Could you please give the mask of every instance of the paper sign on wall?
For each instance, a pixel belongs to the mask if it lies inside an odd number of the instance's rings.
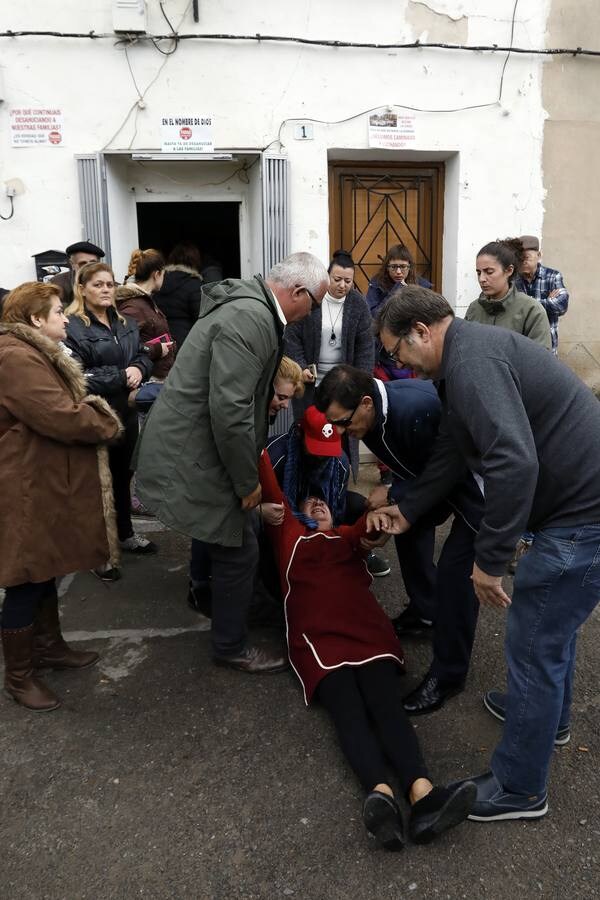
[[[62,110],[54,108],[10,108],[10,122],[11,144],[14,147],[34,146],[38,145],[59,146],[63,143],[64,134],[63,129],[63,117]]]
[[[214,152],[213,123],[212,116],[174,115],[164,115],[161,120],[161,152],[176,153],[210,153]]]
[[[400,114],[394,112],[387,112],[383,113],[376,113],[369,115],[368,124],[368,141],[369,147],[389,149],[397,149],[411,146],[415,140],[415,114],[408,112]]]

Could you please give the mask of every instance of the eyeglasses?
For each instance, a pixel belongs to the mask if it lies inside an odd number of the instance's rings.
[[[311,312],[315,311],[315,310],[320,308],[320,303],[318,303],[316,299],[310,290],[306,287],[302,288],[308,295],[311,300]]]
[[[351,422],[355,413],[360,405],[360,401],[352,411],[350,415],[342,419],[337,420],[329,419],[329,423],[334,426],[343,428],[347,428]]]
[[[388,264],[387,268],[392,271],[410,271],[410,264],[400,263],[402,264]]]
[[[394,347],[391,351],[387,351],[383,345],[380,351],[380,355],[382,358],[395,363],[400,362],[397,358],[398,351],[400,346],[401,342],[406,335],[402,335],[399,339]]]

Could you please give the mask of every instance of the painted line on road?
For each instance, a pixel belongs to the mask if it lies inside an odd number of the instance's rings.
[[[155,638],[169,638],[189,633],[208,632],[211,627],[210,620],[206,619],[194,626],[177,628],[163,628],[121,629],[90,631],[69,631],[64,634],[65,639],[73,641],[86,641],[107,639],[112,640],[119,640],[125,642],[138,643]]]

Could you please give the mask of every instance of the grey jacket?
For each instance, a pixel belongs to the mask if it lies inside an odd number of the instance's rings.
[[[272,383],[281,355],[283,328],[271,293],[260,276],[247,280],[227,280],[204,287],[199,319],[190,331],[165,384],[146,422],[138,448],[136,489],[138,496],[154,511],[161,521],[178,531],[203,541],[240,547],[245,514],[240,507],[240,499],[252,492],[258,483],[258,459],[266,442],[268,427],[268,409],[273,391]]]
[[[442,420],[434,451],[424,472],[399,505],[403,514],[413,522],[447,494],[464,470],[464,464],[483,478],[486,509],[476,541],[476,563],[489,575],[501,575],[519,537],[527,529],[534,531],[544,528],[600,524],[600,406],[592,393],[569,368],[534,342],[508,330],[454,320],[445,335],[439,387],[442,404]]]
[[[372,319],[365,298],[359,291],[352,289],[348,294],[344,302],[341,327],[342,361],[371,373],[374,366],[374,337],[372,327]],[[303,370],[312,363],[318,364],[321,345],[322,319],[322,311],[320,307],[303,320],[287,326],[285,330],[285,353],[299,364]],[[315,385],[305,385],[305,393],[302,399],[293,401],[295,419],[301,418],[304,410],[314,402]],[[348,449],[355,480],[358,473],[358,442],[351,438],[348,443]]]

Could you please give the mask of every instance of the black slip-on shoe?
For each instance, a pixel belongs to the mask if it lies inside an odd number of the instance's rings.
[[[412,841],[418,844],[427,844],[446,831],[466,820],[475,802],[477,794],[477,788],[473,782],[465,781],[454,787],[433,787],[432,791],[412,806],[409,824],[409,834]]]
[[[388,850],[395,851],[401,850],[405,842],[404,830],[400,810],[393,797],[378,791],[372,791],[366,797],[363,806],[363,821],[368,834],[376,840],[378,844]]]

